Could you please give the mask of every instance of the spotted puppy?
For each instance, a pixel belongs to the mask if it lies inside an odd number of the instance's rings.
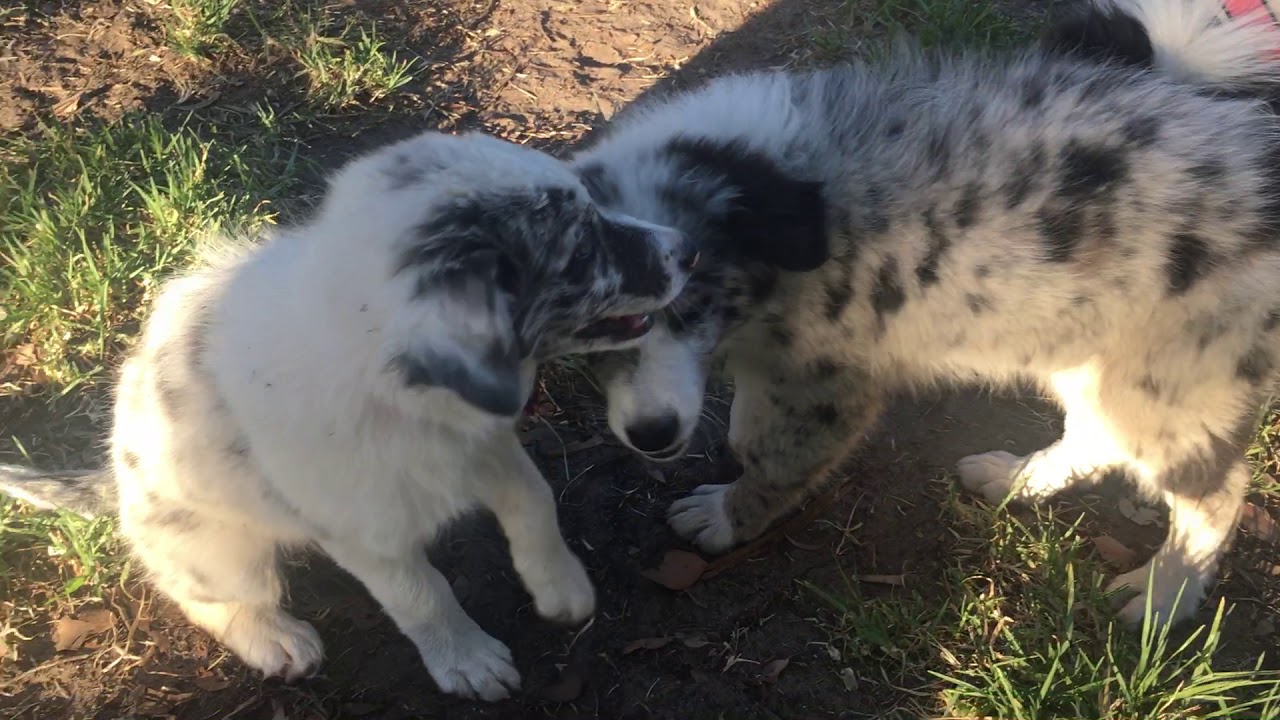
[[[1192,614],[1232,533],[1249,476],[1243,453],[1258,406],[1267,397],[1280,347],[1280,120],[1255,94],[1276,86],[1280,37],[1262,16],[1220,22],[1215,0],[1128,0],[1087,8],[1088,16],[1061,25],[1051,47],[995,56],[967,54],[932,57],[910,51],[881,67],[855,66],[808,74],[764,73],[723,78],[694,91],[635,109],[574,160],[599,202],[647,220],[676,227],[697,238],[707,260],[640,347],[592,359],[608,397],[610,427],[628,444],[657,460],[680,455],[699,417],[708,368],[719,358],[735,386],[728,440],[744,469],[735,483],[699,487],[669,508],[671,527],[713,553],[750,539],[802,501],[855,448],[893,391],[968,381],[1003,385],[1027,378],[1049,390],[1066,410],[1065,434],[1051,446],[1022,458],[1000,451],[965,457],[958,468],[964,486],[990,501],[1043,498],[1108,468],[1125,468],[1144,492],[1164,499],[1172,511],[1169,538],[1147,566],[1116,578],[1114,586],[1138,592],[1122,613],[1140,621],[1147,603],[1164,619]]]
[[[303,676],[317,669],[323,654],[315,629],[280,609],[283,589],[275,555],[281,547],[316,545],[362,582],[418,649],[430,675],[444,691],[495,701],[520,683],[509,650],[468,617],[422,549],[443,525],[475,506],[492,510],[509,540],[514,564],[542,617],[579,622],[594,612],[594,590],[583,567],[559,535],[553,495],[518,441],[512,424],[531,388],[536,361],[565,353],[626,347],[650,329],[650,317],[684,288],[692,253],[680,233],[598,207],[569,166],[544,154],[484,136],[427,133],[356,160],[336,175],[315,217],[260,244],[226,248],[202,267],[166,283],[119,380],[111,439],[111,467],[107,471],[52,474],[11,466],[0,467],[4,489],[39,504],[99,512],[116,495],[122,530],[156,586],[178,604],[188,617],[265,675]]]

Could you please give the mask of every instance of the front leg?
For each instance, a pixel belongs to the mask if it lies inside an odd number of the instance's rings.
[[[519,688],[520,678],[507,647],[480,628],[458,603],[447,580],[428,560],[425,553],[413,543],[395,550],[386,549],[374,550],[354,541],[325,541],[321,546],[336,562],[362,582],[400,629],[416,646],[429,673],[444,692],[494,701],[509,697],[510,690]]]
[[[729,446],[744,468],[741,476],[730,484],[701,486],[672,505],[667,516],[674,531],[709,552],[720,552],[761,535],[773,522],[799,506],[851,452],[884,408],[884,392],[864,373],[845,368],[835,373],[828,368],[821,378],[792,372],[734,372],[735,394],[730,414]]]
[[[567,546],[558,528],[555,500],[552,491],[536,466],[513,436],[509,441],[501,440],[488,457],[487,475],[480,482],[480,500],[494,512],[510,546],[514,567],[532,596],[539,616],[560,622],[577,623],[591,617],[595,607],[594,589],[580,561]]]

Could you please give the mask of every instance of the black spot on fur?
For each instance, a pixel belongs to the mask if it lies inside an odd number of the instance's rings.
[[[826,297],[825,310],[826,317],[833,322],[841,317],[853,298],[853,288],[849,285],[838,282],[828,285],[825,290]]]
[[[1044,206],[1037,213],[1038,228],[1046,244],[1046,259],[1051,262],[1061,263],[1070,261],[1075,250],[1082,240],[1084,228],[1083,214],[1077,206],[1070,204],[1057,207]]]
[[[622,293],[636,297],[660,297],[666,294],[670,286],[670,279],[649,231],[641,227],[607,221],[603,221],[600,225],[604,245],[613,259],[613,266],[620,271],[619,289]],[[582,277],[574,279],[575,284],[585,279],[585,273]],[[591,268],[594,264],[588,259],[584,264]],[[571,272],[566,268],[567,276]]]
[[[978,279],[983,279],[988,278],[991,274],[991,270],[989,266],[985,265],[977,265],[974,270],[974,277]]]
[[[400,372],[407,387],[440,387],[450,389],[465,401],[482,410],[497,415],[514,415],[524,406],[525,398],[520,395],[519,354],[514,348],[505,348],[494,343],[483,356],[470,361],[420,350],[413,354],[404,353],[392,363]]]
[[[1159,385],[1151,374],[1146,374],[1140,380],[1138,386],[1143,392],[1153,399],[1159,400],[1161,396],[1161,391]]]
[[[822,425],[829,427],[836,425],[839,421],[840,415],[839,411],[835,404],[830,402],[816,404],[812,409],[812,414],[815,420]]]
[[[982,205],[982,198],[983,188],[978,182],[972,182],[965,185],[960,198],[953,211],[953,217],[958,227],[963,230],[969,228],[977,221]]]
[[[1070,301],[1072,307],[1079,308],[1093,301],[1088,297],[1083,295],[1074,295]]]
[[[1154,144],[1158,137],[1161,125],[1159,119],[1153,116],[1140,116],[1127,121],[1122,128],[1122,135],[1125,141],[1132,146],[1139,149],[1144,149]]]
[[[1118,8],[1090,3],[1072,14],[1049,24],[1041,36],[1041,46],[1048,51],[1098,61],[1115,60],[1132,66],[1149,67],[1153,60],[1153,48],[1145,28],[1140,21]]]
[[[769,333],[774,343],[782,348],[790,347],[793,341],[793,335],[788,329],[775,321],[769,329]]]
[[[1172,492],[1183,497],[1204,497],[1224,490],[1228,472],[1232,464],[1243,461],[1243,450],[1241,444],[1210,433],[1209,438],[1209,447],[1187,459],[1169,471],[1162,484]]]
[[[933,209],[929,209],[923,214],[924,225],[928,235],[928,248],[925,256],[915,271],[922,288],[928,287],[935,284],[939,281],[938,268],[941,260],[951,245],[950,239],[937,221]]]
[[[905,122],[899,118],[894,118],[888,122],[885,128],[885,138],[892,139],[899,137],[905,131]]]
[[[989,298],[983,295],[972,293],[967,293],[965,297],[966,305],[972,314],[979,315],[992,308],[992,304]]]
[[[865,188],[866,198],[862,208],[865,230],[870,233],[881,234],[888,232],[891,222],[889,214],[888,201],[885,189],[878,185],[872,184]]]
[[[1036,188],[1045,169],[1046,161],[1046,153],[1043,145],[1037,141],[1032,147],[1029,153],[1017,161],[1008,179],[1002,186],[1001,191],[1006,197],[1006,208],[1012,210],[1021,205]]]
[[[1211,183],[1221,180],[1226,175],[1226,169],[1224,164],[1218,160],[1210,159],[1196,164],[1189,167],[1187,171],[1190,176],[1195,179],[1202,182]]]
[[[1047,81],[1039,75],[1035,75],[1024,78],[1020,86],[1020,97],[1024,108],[1028,110],[1038,110],[1044,101],[1047,90]]]
[[[1243,356],[1239,359],[1236,369],[1236,376],[1254,385],[1258,385],[1269,379],[1274,368],[1274,360],[1269,351],[1264,347],[1258,345],[1253,347]]]
[[[1174,235],[1171,241],[1166,269],[1169,279],[1170,294],[1179,295],[1186,293],[1202,277],[1208,273],[1210,256],[1208,246],[1202,237],[1193,233],[1181,232]]]
[[[619,188],[608,176],[605,167],[599,163],[592,162],[579,167],[577,171],[579,176],[592,198],[597,202],[603,205],[616,205],[622,197]]]
[[[755,304],[759,304],[771,297],[777,287],[778,277],[777,272],[763,271],[752,274],[749,279],[748,294],[750,301]]]
[[[130,470],[137,470],[140,464],[140,459],[138,455],[132,451],[126,449],[121,456],[123,464]]]
[[[827,380],[833,378],[839,373],[841,366],[837,361],[831,358],[822,357],[816,360],[813,364],[812,375],[819,380]]]
[[[237,436],[227,447],[227,452],[234,456],[243,458],[248,456],[250,451],[250,445],[247,437],[241,436]]]
[[[1060,193],[1071,198],[1083,198],[1098,195],[1112,188],[1114,184],[1124,179],[1128,173],[1128,162],[1122,151],[1072,140],[1061,152],[1059,159],[1061,163]]]
[[[1280,327],[1280,308],[1270,310],[1263,323],[1262,328],[1264,332],[1272,332],[1278,327]]]
[[[734,191],[734,200],[723,217],[718,219],[723,239],[749,258],[789,271],[810,271],[824,264],[829,256],[827,233],[827,208],[821,183],[791,177],[770,158],[740,142],[727,142],[701,138],[678,138],[668,143],[661,151],[683,161],[693,171],[716,177]]]
[[[906,294],[901,282],[897,258],[889,258],[882,265],[878,274],[871,296],[872,306],[881,329],[885,327],[886,318],[898,312],[906,302]]]
[[[409,156],[399,153],[394,159],[391,167],[385,168],[383,172],[388,179],[388,189],[392,191],[399,191],[420,183],[425,179],[425,173],[422,167],[412,165]]]

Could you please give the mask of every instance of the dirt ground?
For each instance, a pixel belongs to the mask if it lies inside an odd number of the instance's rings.
[[[461,524],[431,551],[467,610],[482,626],[511,647],[526,684],[520,697],[492,706],[443,696],[435,690],[411,646],[356,583],[320,557],[291,558],[291,609],[319,629],[329,654],[321,675],[295,686],[260,680],[140,584],[108,598],[113,636],[100,645],[123,646],[128,656],[92,651],[55,655],[46,616],[24,619],[17,661],[2,661],[0,712],[15,718],[417,718],[819,718],[877,716],[910,695],[911,677],[899,691],[846,689],[825,646],[824,606],[797,581],[838,588],[846,573],[901,575],[925,593],[951,538],[939,520],[942,470],[964,454],[998,448],[1027,452],[1052,439],[1057,420],[1036,405],[964,393],[902,402],[849,467],[847,489],[810,524],[685,592],[668,591],[640,575],[669,549],[684,548],[662,521],[666,506],[694,485],[714,479],[723,451],[723,425],[709,418],[698,453],[672,466],[649,465],[620,447],[605,427],[599,400],[582,378],[566,373],[548,379],[543,414],[524,429],[528,446],[560,498],[562,529],[599,587],[599,611],[586,629],[562,629],[537,619],[508,559],[505,543],[488,517]],[[785,0],[776,3],[706,0],[696,3],[503,0],[499,2],[375,3],[385,26],[403,28],[399,41],[430,64],[415,112],[333,121],[331,133],[317,133],[307,150],[327,162],[425,126],[476,127],[553,148],[564,148],[643,93],[732,69],[812,62],[812,35],[837,22],[848,22],[849,3]],[[247,101],[294,102],[287,88],[259,81],[257,59],[245,55],[211,67],[174,55],[142,2],[27,1],[30,12],[6,19],[0,61],[0,130],[31,130],[38,118],[91,123],[133,112],[168,113],[190,108],[231,115]],[[1218,591],[1258,601],[1232,620],[1249,629],[1229,636],[1226,651],[1248,658],[1272,640],[1252,632],[1259,623],[1276,621],[1274,593],[1238,553]],[[1156,548],[1162,531],[1131,524],[1113,510],[1114,488],[1079,499],[1100,511],[1094,521],[1141,553]],[[628,648],[637,639],[676,637],[654,650]],[[767,677],[766,664],[785,657],[790,662],[777,678]],[[1035,12],[1046,4],[1010,6],[1013,12]],[[891,595],[893,588],[868,586],[867,595]],[[483,56],[465,54],[479,42],[487,49]],[[710,404],[723,417],[728,406],[720,399]]]

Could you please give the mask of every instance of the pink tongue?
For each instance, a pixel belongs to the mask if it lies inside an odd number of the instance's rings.
[[[639,329],[643,327],[645,323],[645,316],[641,315],[634,315],[630,316],[626,316],[623,318],[628,329],[633,330]]]

